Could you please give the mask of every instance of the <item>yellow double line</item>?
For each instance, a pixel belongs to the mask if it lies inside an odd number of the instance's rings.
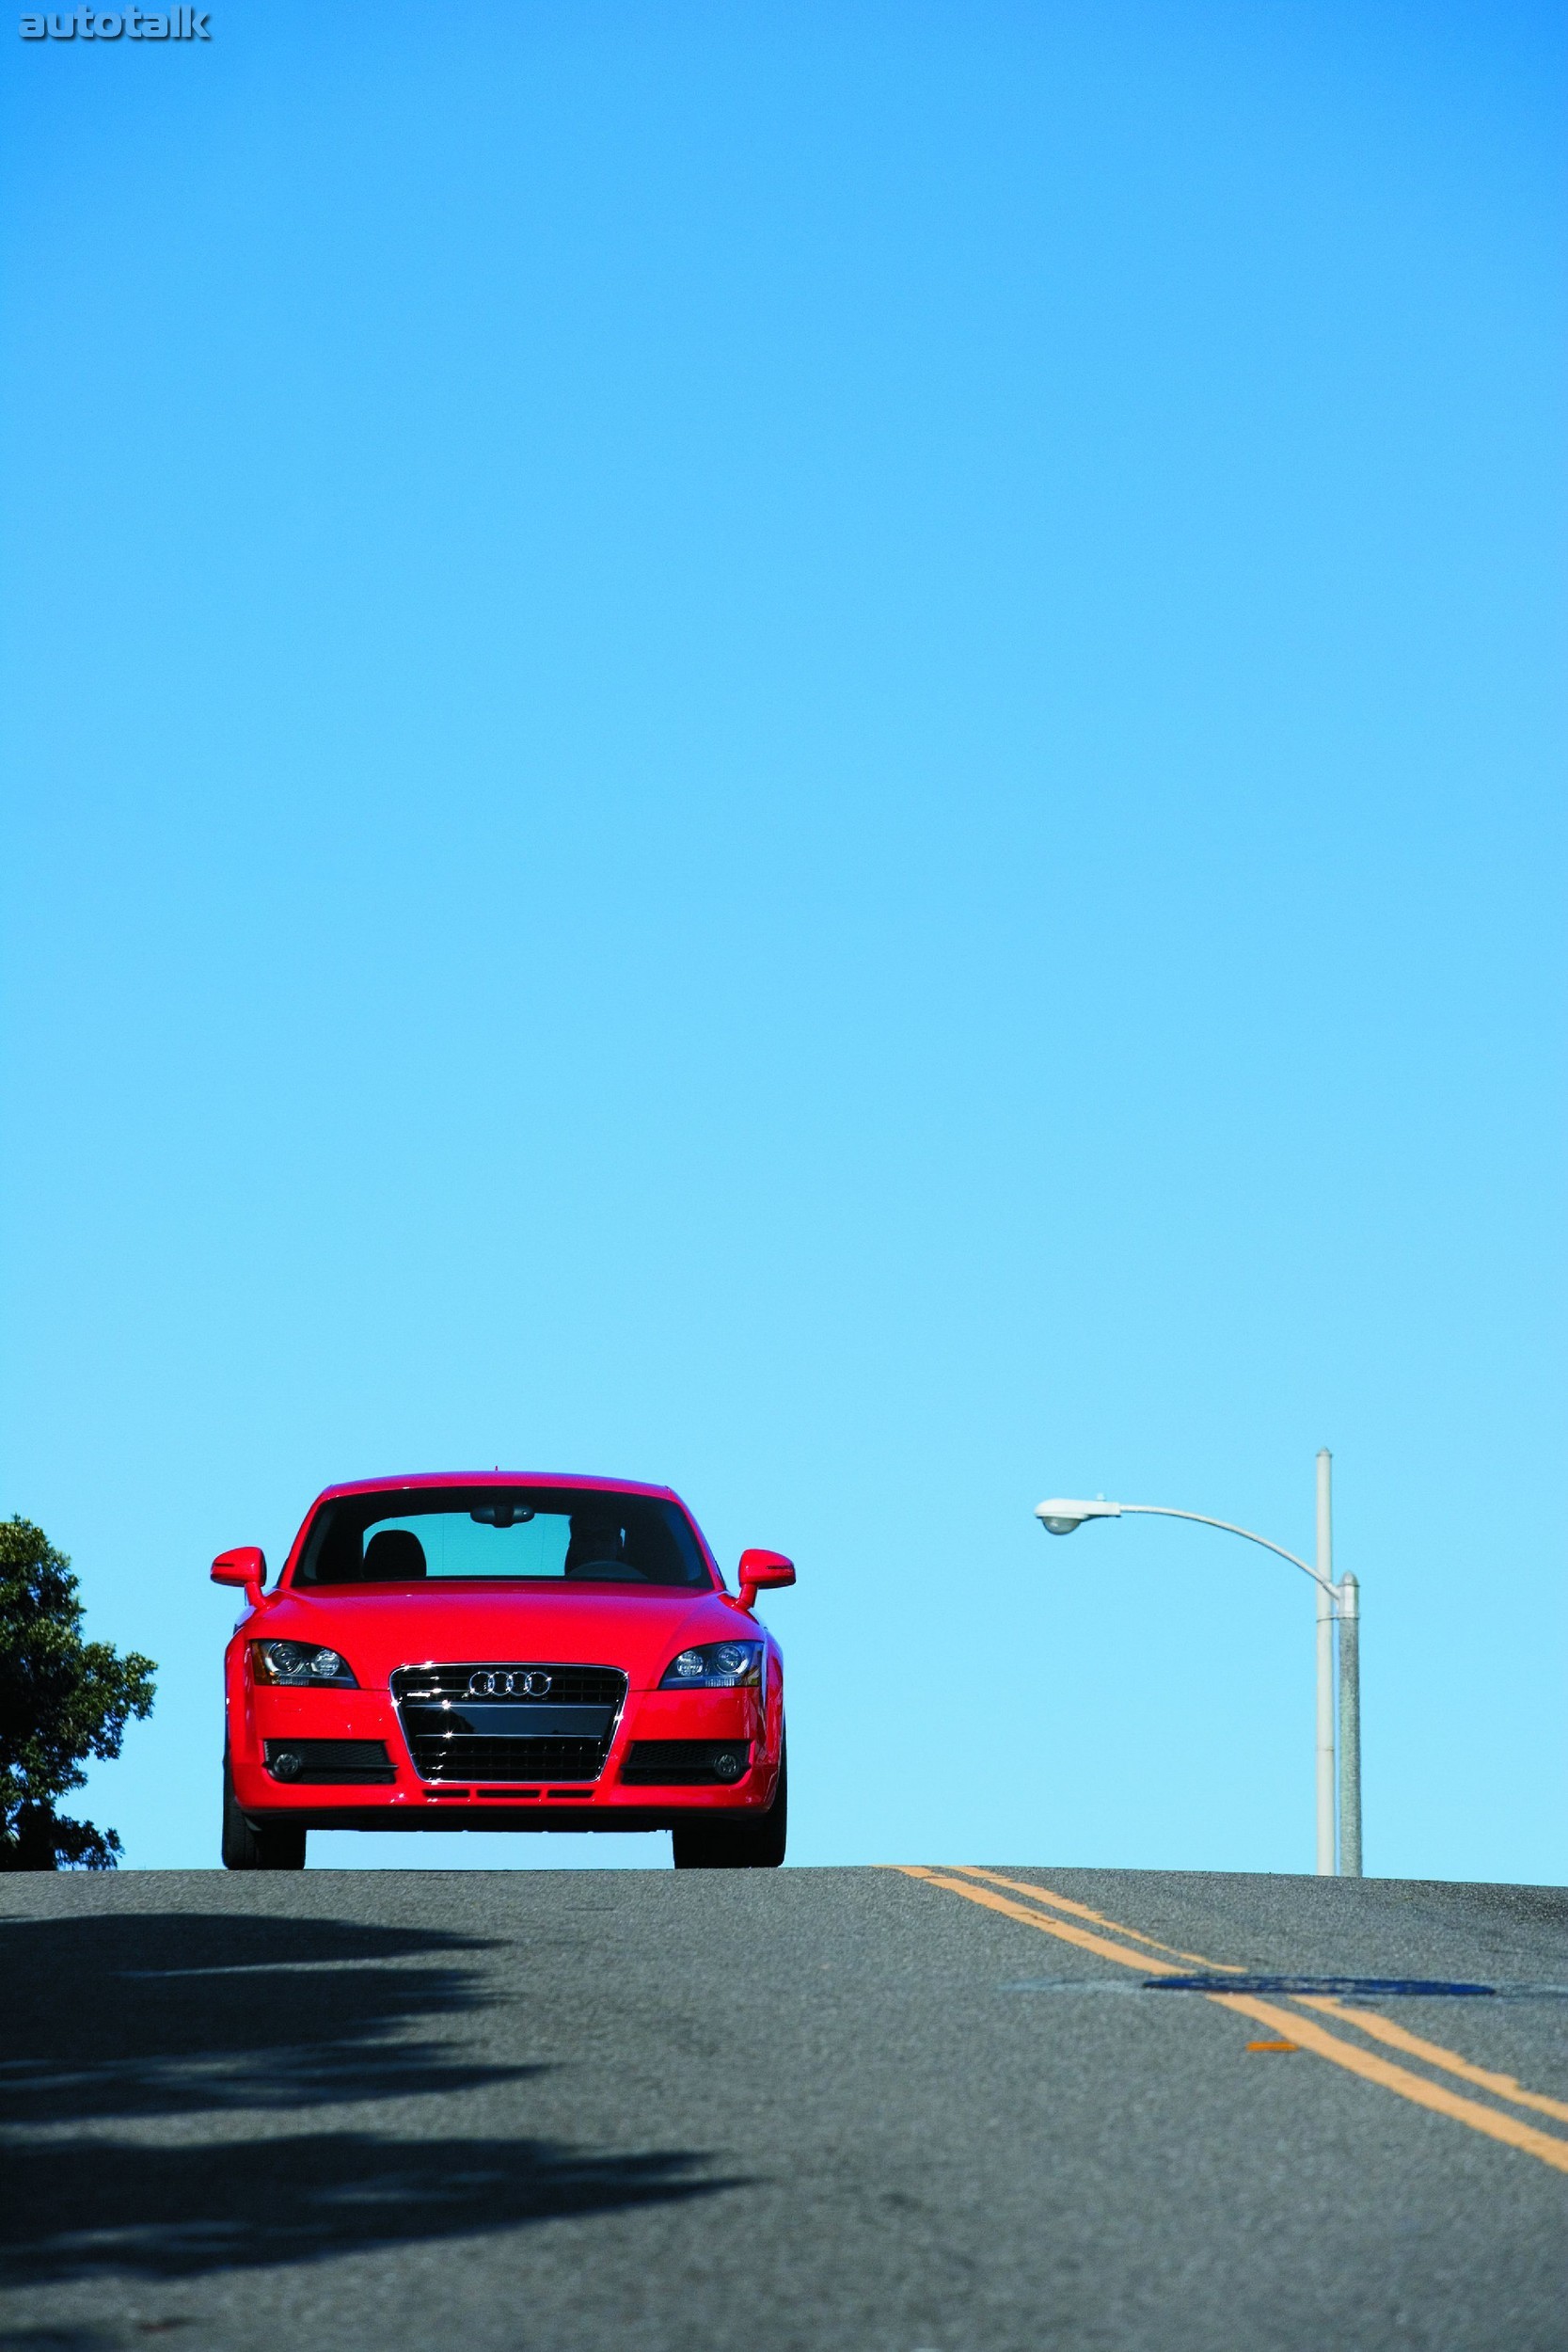
[[[1568,2173],[1568,2140],[1433,2081],[1300,2015],[1300,2008],[1331,2014],[1336,2022],[1517,2107],[1526,2107],[1568,2123],[1568,2104],[1525,2089],[1513,2077],[1480,2067],[1450,2049],[1412,2033],[1377,2012],[1348,2009],[1333,1995],[1290,1995],[1300,2007],[1288,2010],[1246,1994],[1210,1993],[1201,1997],[1274,2028],[1284,2039],[1346,2071]],[[1146,1976],[1187,1974],[1194,1963],[1207,1972],[1245,1975],[1248,1970],[1166,1946],[1064,1895],[969,1865],[938,1869],[917,1866],[895,1866],[911,1876]]]

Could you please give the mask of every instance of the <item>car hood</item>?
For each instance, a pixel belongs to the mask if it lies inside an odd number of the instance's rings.
[[[398,1666],[428,1662],[532,1661],[610,1665],[627,1673],[631,1689],[654,1688],[677,1650],[696,1642],[757,1637],[762,1629],[733,1597],[718,1592],[620,1595],[605,1591],[489,1588],[454,1581],[410,1589],[325,1588],[274,1593],[243,1623],[245,1636],[282,1638],[335,1647],[346,1658],[361,1687],[384,1688]]]

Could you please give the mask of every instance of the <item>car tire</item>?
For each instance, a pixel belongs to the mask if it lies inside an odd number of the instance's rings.
[[[711,1820],[675,1828],[673,1834],[674,1868],[774,1868],[784,1862],[787,1830],[787,1755],[782,1756],[775,1800],[765,1815],[752,1820]]]
[[[304,1827],[286,1824],[256,1828],[241,1809],[235,1796],[228,1756],[224,1757],[221,1856],[224,1868],[234,1870],[260,1869],[265,1870],[302,1869],[306,1863],[307,1833]]]

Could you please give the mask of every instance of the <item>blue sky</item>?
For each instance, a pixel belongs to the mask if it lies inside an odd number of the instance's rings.
[[[313,1492],[335,1477],[499,1463],[670,1481],[729,1561],[750,1542],[791,1550],[801,1581],[768,1608],[790,1666],[795,1861],[945,1858],[1274,1869],[1311,1867],[1312,1597],[1289,1568],[1204,1531],[1134,1520],[1048,1544],[1030,1516],[1044,1492],[1101,1492],[1231,1517],[1307,1549],[1317,1447],[1335,1449],[1339,1560],[1363,1581],[1367,1867],[1377,1874],[1562,1879],[1562,19],[1544,7],[935,5],[320,7],[218,0],[209,45],[4,44],[6,1120],[0,1506],[39,1519],[76,1563],[94,1630],[159,1659],[159,1707],[85,1801],[143,1867],[215,1863],[220,1652],[233,1609],[203,1575],[217,1548],[255,1540],[279,1559]],[[330,1839],[332,1864],[662,1861],[662,1841]]]

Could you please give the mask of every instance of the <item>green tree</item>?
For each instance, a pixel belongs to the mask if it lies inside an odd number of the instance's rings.
[[[55,1800],[85,1783],[84,1759],[118,1757],[126,1722],[151,1713],[154,1662],[135,1651],[120,1658],[110,1645],[82,1640],[83,1609],[68,1558],[53,1548],[40,1529],[17,1516],[0,1523],[0,1869],[113,1868],[122,1850],[117,1834],[55,1813]]]

